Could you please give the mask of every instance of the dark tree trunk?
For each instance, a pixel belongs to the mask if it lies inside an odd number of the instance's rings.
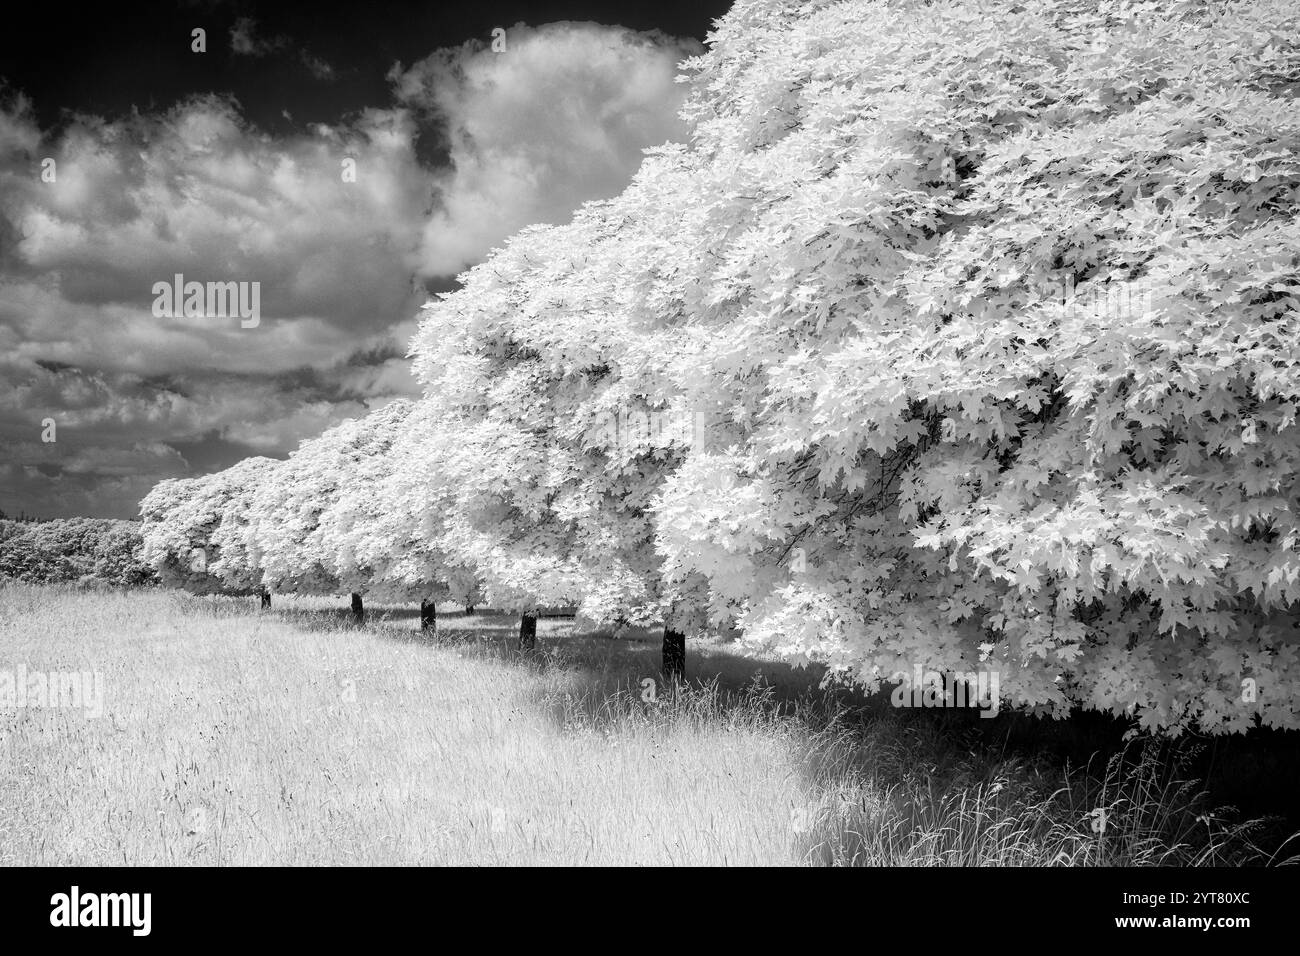
[[[260,607],[266,609],[271,607],[271,595],[269,591],[262,591],[260,594]]]
[[[521,618],[518,646],[520,650],[534,650],[536,643],[537,615],[531,612],[525,612]]]
[[[362,596],[355,592],[351,594],[351,612],[355,623],[359,624],[364,622],[365,613]]]
[[[421,616],[420,618],[421,630],[426,631],[436,631],[436,610],[434,602],[421,600]]]
[[[662,668],[664,676],[670,681],[683,678],[685,673],[686,643],[684,633],[665,627],[662,645]]]
[[[464,612],[466,616],[475,614],[475,607],[472,605],[466,605]]]

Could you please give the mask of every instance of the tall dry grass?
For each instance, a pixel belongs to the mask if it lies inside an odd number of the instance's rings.
[[[413,612],[373,613],[366,627],[352,627],[339,601],[282,599],[267,613],[246,600],[204,599],[166,591],[88,594],[66,589],[0,585],[0,669],[100,671],[105,679],[105,716],[94,720],[75,710],[24,709],[0,714],[0,864],[80,865],[223,864],[985,865],[1238,864],[1282,861],[1256,845],[1261,824],[1209,811],[1195,786],[1155,746],[1137,747],[1105,764],[1068,772],[972,747],[935,726],[882,711],[865,717],[806,677],[719,654],[695,665],[718,676],[674,688],[659,683],[653,639],[614,641],[550,619],[541,623],[542,652],[525,658],[513,649],[514,617],[443,613],[437,641],[421,636]],[[735,673],[757,669],[754,680],[738,683]]]

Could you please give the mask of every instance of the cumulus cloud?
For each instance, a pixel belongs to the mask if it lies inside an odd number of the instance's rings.
[[[432,113],[445,121],[452,168],[439,184],[440,205],[424,228],[420,257],[423,274],[454,274],[481,260],[487,251],[526,224],[564,222],[583,201],[613,196],[625,187],[645,148],[685,136],[677,114],[685,89],[675,82],[681,60],[700,51],[697,42],[591,23],[561,22],[533,28],[520,24],[506,31],[504,53],[476,40],[458,49],[439,51],[408,69],[392,72],[401,102]]]
[[[247,454],[281,455],[336,422],[417,391],[405,354],[420,302],[512,232],[531,222],[565,220],[582,201],[614,194],[632,177],[645,147],[679,136],[676,65],[694,44],[616,27],[565,23],[508,30],[505,54],[474,43],[392,71],[393,100],[336,122],[274,136],[247,123],[235,102],[216,96],[197,97],[168,111],[115,118],[71,116],[57,132],[40,129],[21,95],[0,105],[0,508],[28,501],[42,514],[135,514],[138,498],[159,478],[224,468]],[[178,274],[191,281],[259,282],[261,315],[257,328],[241,328],[238,318],[170,318],[153,315],[154,285]],[[230,36],[236,54],[276,55],[282,38],[260,38],[252,21],[241,21]],[[425,161],[428,136],[441,137],[450,162],[432,169]],[[40,443],[41,422],[57,420],[58,442]]]
[[[431,177],[414,159],[411,121],[403,111],[372,110],[348,126],[318,127],[305,134],[278,140],[246,126],[231,103],[204,97],[156,117],[136,117],[116,123],[80,118],[56,141],[12,149],[0,164],[0,212],[18,234],[7,269],[13,278],[34,283],[57,276],[59,297],[72,303],[149,308],[154,283],[180,273],[199,280],[260,281],[262,313],[277,322],[307,317],[350,329],[381,323],[410,304],[412,255],[428,206]],[[44,157],[53,160],[55,181],[45,182],[32,170]],[[345,164],[355,164],[355,182],[344,181]],[[9,118],[21,128],[24,117]]]

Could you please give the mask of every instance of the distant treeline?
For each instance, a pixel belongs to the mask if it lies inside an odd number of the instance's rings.
[[[40,523],[57,519],[36,516],[34,515],[29,515],[24,512],[17,516],[11,516],[2,509],[0,509],[0,521],[6,520],[24,524]]]
[[[0,518],[0,580],[16,580],[31,583],[95,583],[119,587],[130,587],[157,583],[156,573],[142,559],[141,524],[135,521],[83,518],[49,520],[33,523]]]

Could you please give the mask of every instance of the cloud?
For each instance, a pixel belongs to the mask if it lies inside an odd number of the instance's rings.
[[[301,49],[299,53],[300,60],[310,73],[318,79],[324,81],[332,80],[335,76],[335,72],[332,66],[323,59],[309,52],[305,49]]]
[[[264,57],[290,47],[296,47],[298,59],[312,75],[321,80],[330,80],[334,78],[335,72],[331,65],[322,58],[310,52],[304,45],[294,43],[288,36],[277,35],[267,39],[256,34],[256,21],[248,17],[241,17],[236,20],[229,33],[231,51],[237,56]]]
[[[322,360],[355,339],[410,315],[424,296],[411,279],[433,179],[414,159],[412,121],[401,111],[371,110],[346,127],[317,127],[308,133],[276,140],[246,126],[230,102],[205,97],[156,117],[136,117],[118,124],[79,118],[55,141],[34,143],[23,117],[6,116],[13,131],[0,139],[14,144],[0,160],[0,212],[15,239],[5,250],[6,295],[0,305],[0,327],[17,331],[18,349],[68,362],[97,361],[120,367],[211,365],[232,370],[285,361],[297,349],[307,361]],[[161,319],[152,316],[155,282],[172,282],[177,273],[189,280],[258,282],[262,317],[257,329],[241,329],[237,321]],[[35,174],[45,155],[54,161],[54,183]],[[344,179],[355,163],[355,183]]]
[[[487,44],[475,41],[460,48],[438,52],[406,70],[395,69],[392,74],[400,102],[440,118],[445,123],[452,169],[439,183],[440,207],[424,227],[419,266],[423,275],[452,275],[481,260],[487,251],[520,228],[535,222],[565,222],[583,201],[613,196],[625,187],[647,147],[683,137],[686,130],[677,116],[685,88],[674,81],[681,60],[700,51],[697,42],[589,23],[562,22],[533,28],[520,24],[506,31],[506,51],[495,54]]]
[[[378,343],[322,369],[305,366],[269,374],[190,371],[185,374],[105,372],[45,360],[23,368],[13,357],[0,360],[0,459],[7,467],[0,471],[0,509],[14,511],[20,492],[39,496],[42,515],[86,513],[82,494],[104,480],[105,486],[91,513],[125,517],[134,515],[139,497],[159,478],[222,469],[251,454],[284,455],[303,438],[315,435],[343,418],[360,416],[398,396],[414,396],[418,391],[407,361],[393,358],[397,343]],[[54,422],[54,442],[43,442],[50,419]]]
[[[239,17],[230,30],[230,40],[231,50],[236,54],[256,57],[263,56],[287,44],[287,39],[282,37],[268,41],[255,36],[256,22],[250,17]]]
[[[680,135],[675,65],[694,44],[613,27],[569,23],[507,31],[507,52],[497,55],[476,44],[436,54],[408,69],[393,68],[393,99],[336,122],[277,136],[255,128],[225,97],[199,96],[166,111],[111,118],[70,115],[57,132],[39,129],[29,101],[15,93],[0,102],[0,506],[45,514],[134,515],[139,497],[159,478],[221,469],[250,454],[282,455],[337,421],[419,392],[405,354],[420,303],[523,224],[567,219],[584,200],[615,194],[632,178],[644,147]],[[187,280],[259,282],[261,322],[246,330],[237,319],[157,317],[152,286],[179,273]],[[237,23],[230,40],[237,55],[277,55],[283,38],[261,38],[251,20]],[[441,140],[451,164],[429,168],[429,139]],[[58,442],[39,442],[45,418],[57,421]],[[41,177],[52,159],[53,182]]]
[[[0,503],[9,514],[16,515],[22,508],[12,502],[39,501],[39,516],[70,516],[80,514],[106,514],[119,517],[133,517],[138,511],[137,502],[159,479],[186,475],[191,467],[176,448],[161,442],[136,442],[128,445],[84,444],[71,449],[61,440],[50,443],[35,441],[10,444],[6,460],[0,462],[0,485],[10,491],[11,499]]]

